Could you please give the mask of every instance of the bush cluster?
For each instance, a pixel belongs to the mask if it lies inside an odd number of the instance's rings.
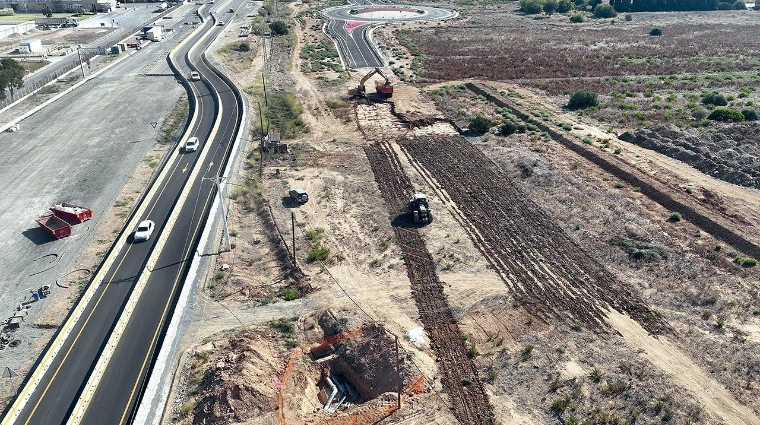
[[[539,14],[543,12],[551,16],[555,12],[562,13],[566,13],[573,10],[575,7],[575,3],[570,0],[520,0],[520,9],[523,13],[530,14]]]
[[[745,118],[741,111],[730,108],[721,107],[714,110],[708,115],[707,119],[716,121],[729,122],[744,122]]]
[[[592,91],[586,90],[579,90],[572,94],[567,105],[568,109],[581,109],[598,106],[598,97],[597,93]]]
[[[594,7],[593,12],[593,17],[600,19],[612,18],[618,15],[615,10],[610,4],[606,3],[600,3]]]
[[[717,92],[712,92],[702,97],[702,103],[705,105],[726,106],[728,103],[725,97],[721,94]]]

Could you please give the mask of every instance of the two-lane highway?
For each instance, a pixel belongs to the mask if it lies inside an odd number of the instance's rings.
[[[211,179],[219,175],[225,165],[240,125],[242,101],[231,87],[200,59],[202,52],[221,29],[208,20],[183,44],[184,56],[202,75],[202,81],[190,82],[197,113],[184,137],[196,135],[201,141],[200,150],[188,153],[176,148],[146,200],[131,220],[132,225],[147,218],[156,222],[156,229],[148,242],[135,243],[129,234],[122,235],[109,258],[114,260],[101,266],[94,281],[97,286],[88,304],[45,373],[41,375],[39,385],[26,385],[14,405],[3,423],[32,424],[61,424],[66,423],[113,424],[129,423],[152,366],[152,361],[186,274],[190,259],[215,194],[215,187]],[[181,72],[186,72],[187,66],[180,66]]]

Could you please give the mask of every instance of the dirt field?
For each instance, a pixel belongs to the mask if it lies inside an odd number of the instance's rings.
[[[323,40],[317,21],[305,13],[291,23],[291,38],[280,36],[267,45],[269,90],[287,89],[303,107],[304,129],[289,141],[290,155],[265,155],[260,182],[258,146],[251,145],[247,161],[234,178],[256,189],[232,193],[229,222],[233,236],[233,251],[220,255],[200,297],[198,323],[210,322],[188,334],[167,423],[385,423],[389,424],[694,423],[760,424],[756,401],[760,393],[760,299],[755,268],[736,259],[757,258],[760,242],[759,192],[722,182],[664,155],[618,139],[600,115],[576,115],[560,109],[567,97],[538,90],[539,82],[429,80],[480,35],[492,34],[496,26],[474,25],[476,8],[470,7],[461,20],[407,32],[383,29],[383,44],[402,51],[393,66],[408,74],[417,47],[424,51],[426,34],[458,34],[451,49],[425,54],[417,86],[396,80],[393,103],[354,102],[343,95],[361,73],[344,80],[340,73],[304,65],[303,47]],[[249,39],[253,54],[224,48],[220,59],[257,103],[263,46]],[[538,129],[501,137],[495,130],[479,137],[460,131],[478,113],[495,119],[505,112]],[[404,212],[409,195],[420,190],[431,198],[435,220],[425,227],[410,225]],[[563,34],[566,24],[512,16],[535,33]],[[286,192],[296,185],[310,192],[308,204],[291,205]],[[666,15],[634,15],[639,29],[662,25]],[[334,414],[323,410],[334,388],[342,402]],[[603,67],[595,78],[635,74],[637,68],[606,73]],[[679,14],[683,21],[702,27],[702,15]],[[597,32],[602,23],[592,22],[578,28]],[[665,116],[654,114],[643,122],[655,124]],[[689,73],[714,73],[712,64]],[[225,43],[241,42],[231,33]]]

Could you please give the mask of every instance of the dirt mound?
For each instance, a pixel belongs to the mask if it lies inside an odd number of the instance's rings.
[[[208,425],[215,424],[226,424],[245,421],[277,410],[277,388],[270,384],[281,367],[281,360],[273,357],[259,347],[255,347],[254,339],[241,335],[214,343],[216,354],[212,356],[209,351],[201,351],[194,357],[209,360],[205,363],[206,371],[199,387],[205,388],[201,391],[201,398],[195,410],[192,423]]]
[[[760,123],[752,123],[737,125],[725,125],[714,132],[702,133],[694,129],[682,130],[672,125],[660,125],[634,132],[626,132],[619,136],[620,139],[640,146],[679,160],[690,165],[704,173],[731,183],[747,187],[760,188],[760,146],[757,142],[760,132]]]

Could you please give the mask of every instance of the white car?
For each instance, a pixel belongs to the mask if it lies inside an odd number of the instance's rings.
[[[148,241],[155,227],[155,223],[150,220],[143,220],[138,226],[134,234],[134,241]]]
[[[192,152],[197,151],[197,150],[199,146],[199,139],[194,136],[189,138],[186,142],[184,146],[184,151],[187,152]]]
[[[190,74],[190,81],[199,81],[201,78],[199,72],[195,71],[191,71]]]

